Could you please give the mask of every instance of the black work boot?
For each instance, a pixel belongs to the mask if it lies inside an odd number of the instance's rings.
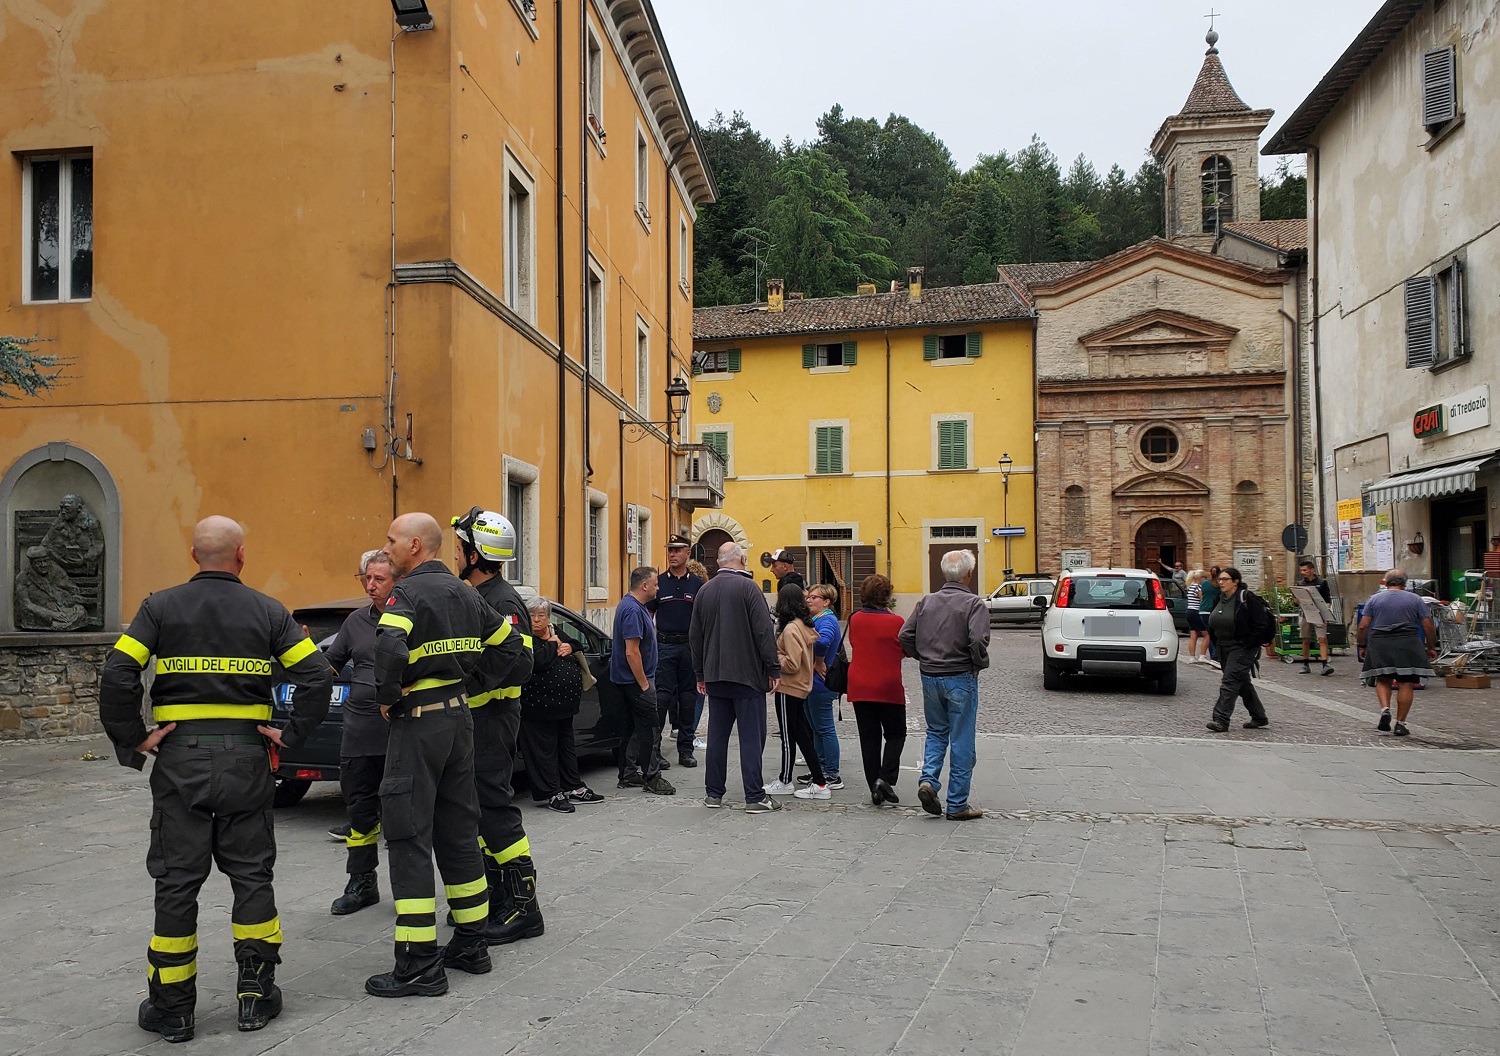
[[[492,886],[489,923],[485,931],[487,945],[505,945],[521,939],[539,937],[544,933],[544,922],[536,896],[536,871],[533,860],[528,856],[522,856],[500,865],[501,881]],[[505,898],[497,898],[503,889]]]
[[[332,915],[346,915],[380,902],[380,897],[376,873],[372,871],[350,874],[343,894],[332,903],[331,910]]]
[[[243,1031],[255,1031],[263,1028],[281,1013],[283,1004],[281,991],[275,983],[275,964],[252,957],[238,965],[237,995],[238,999],[238,1030]]]
[[[444,967],[463,971],[470,974],[487,974],[493,969],[492,961],[486,945],[479,945],[466,948],[461,948],[451,942],[444,947],[442,962]]]
[[[164,1012],[154,1006],[149,997],[142,1001],[138,1011],[138,1026],[145,1031],[157,1033],[167,1042],[178,1043],[192,1040],[196,1023],[192,1011],[182,1015],[176,1015]]]
[[[416,966],[398,952],[396,968],[390,972],[369,977],[365,984],[366,992],[376,997],[393,998],[408,996],[440,996],[448,991],[448,982],[441,958],[425,968],[408,975],[401,974],[402,962],[407,960],[407,970],[412,971]]]

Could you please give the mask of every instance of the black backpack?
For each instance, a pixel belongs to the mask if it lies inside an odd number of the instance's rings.
[[[1248,638],[1245,644],[1257,647],[1263,646],[1273,641],[1276,635],[1277,620],[1264,599],[1247,588],[1242,587],[1243,603],[1246,609]]]

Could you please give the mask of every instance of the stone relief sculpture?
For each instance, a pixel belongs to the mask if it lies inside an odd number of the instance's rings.
[[[26,554],[28,565],[17,575],[15,587],[15,615],[17,625],[23,629],[49,631],[70,631],[90,625],[91,616],[77,587],[44,545],[28,547]]]
[[[68,631],[101,628],[102,624],[102,568],[105,549],[103,531],[99,521],[78,494],[64,494],[56,510],[19,510],[14,515],[14,541],[17,552],[13,602],[14,625],[20,629],[38,631]]]

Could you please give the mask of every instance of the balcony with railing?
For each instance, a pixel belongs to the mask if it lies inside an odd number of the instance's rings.
[[[697,509],[722,509],[724,498],[725,461],[712,446],[704,444],[687,444],[676,447],[676,474],[674,497],[681,505]]]

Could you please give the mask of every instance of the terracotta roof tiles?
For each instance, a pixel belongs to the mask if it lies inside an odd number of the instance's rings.
[[[1178,116],[1194,116],[1227,114],[1247,112],[1251,109],[1235,92],[1220,61],[1217,49],[1211,47],[1206,54],[1197,79],[1183,107]]]
[[[1307,250],[1307,221],[1303,219],[1287,219],[1250,222],[1231,222],[1223,224],[1222,231],[1273,249],[1288,250]]]
[[[1031,319],[1031,307],[1007,282],[974,285],[924,288],[920,302],[912,303],[907,292],[786,300],[782,312],[770,312],[764,303],[698,308],[694,312],[694,340],[711,341],[786,335],[847,332]]]

